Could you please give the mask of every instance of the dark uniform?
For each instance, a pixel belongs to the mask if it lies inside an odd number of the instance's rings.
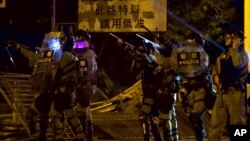
[[[82,77],[80,73],[79,66],[78,58],[71,52],[73,48],[74,42],[72,38],[73,37],[68,37],[63,47],[63,53],[61,58],[59,62],[55,77],[55,82],[56,86],[55,91],[55,95],[50,114],[51,117],[55,127],[54,132],[55,130],[55,140],[63,140],[63,124],[65,120],[63,119],[66,119],[71,129],[75,134],[76,136],[76,140],[85,140],[85,136],[81,125],[79,120],[76,115],[76,112],[74,108],[75,104],[75,97],[76,97],[75,93],[77,85],[77,79]]]
[[[205,98],[208,90],[210,77],[209,76],[209,62],[207,54],[201,46],[192,40],[188,40],[184,42],[182,47],[175,49],[173,54],[171,57],[172,68],[173,68],[175,72],[181,76],[182,85],[186,90],[185,97],[186,103],[185,107],[186,111],[189,115],[189,119],[192,124],[194,128],[195,136],[197,141],[204,141],[205,139],[206,133],[204,120],[204,116],[206,109],[205,102]]]
[[[233,30],[226,34],[225,45],[227,46],[225,51],[218,57],[214,68],[212,72],[214,78],[214,82],[217,87],[217,98],[215,102],[214,108],[212,109],[212,113],[211,125],[209,131],[209,141],[217,141],[221,140],[222,132],[227,122],[231,125],[239,125],[246,124],[246,114],[245,103],[246,87],[245,87],[248,65],[248,60],[249,62],[248,56],[244,49],[243,44],[244,37],[242,31]]]
[[[96,57],[97,57],[94,51],[90,42],[90,36],[87,32],[80,30],[81,31],[77,34],[79,35],[77,40],[75,43],[74,51],[79,60],[81,72],[83,76],[81,80],[79,80],[77,90],[76,96],[77,104],[76,108],[77,112],[77,115],[83,127],[86,134],[86,137],[87,141],[92,141],[93,139],[93,132],[92,117],[90,109],[91,100],[93,95],[95,94],[97,86],[97,64]]]
[[[159,53],[155,54],[156,58],[157,58],[158,62],[162,68],[159,81],[160,81],[160,87],[157,92],[155,100],[155,102],[159,111],[160,125],[162,127],[163,135],[165,141],[178,141],[179,139],[178,127],[177,123],[176,114],[174,106],[174,104],[176,100],[176,94],[179,90],[179,83],[178,76],[171,67],[170,58],[173,46],[163,46],[159,51]]]
[[[143,96],[141,110],[140,108],[141,113],[140,117],[142,121],[144,130],[144,138],[146,141],[150,141],[150,133],[151,131],[156,141],[161,141],[161,135],[158,128],[157,119],[159,115],[159,112],[157,108],[154,100],[158,89],[159,89],[159,85],[160,81],[161,78],[159,78],[160,74],[159,73],[160,70],[158,70],[159,66],[156,61],[155,55],[154,57],[153,54],[146,55],[148,54],[143,54],[145,55],[142,60],[141,64],[143,68],[142,81],[142,86]]]
[[[141,111],[146,114],[150,122],[152,133],[154,136],[155,140],[160,141],[162,140],[161,136],[161,132],[159,131],[158,126],[162,126],[162,133],[165,141],[178,141],[179,137],[178,133],[176,115],[174,105],[175,98],[175,94],[178,90],[178,84],[176,80],[176,76],[177,76],[171,68],[170,63],[170,59],[169,57],[171,53],[171,47],[163,47],[149,53],[149,55],[146,55],[144,59],[145,63],[144,67],[144,71],[142,79],[143,99],[142,108],[141,106]],[[154,120],[151,119],[158,119],[158,123]]]
[[[40,120],[39,127],[39,141],[46,140],[46,132],[48,124],[48,120],[49,120],[48,114],[50,109],[50,105],[52,102],[53,93],[49,94],[46,99],[45,97],[44,100],[45,101],[46,101],[43,105],[42,102],[38,102],[40,98],[40,97],[44,97],[43,94],[39,93],[34,93],[35,100],[32,104],[32,105],[28,110],[26,114],[26,117],[29,128],[30,136],[31,139],[36,138],[37,138],[36,131],[37,133],[37,130],[35,126],[36,125],[35,116],[39,116]],[[22,46],[17,44],[16,48],[20,51],[20,53],[24,55],[29,61],[29,66],[30,68],[34,68],[37,62],[38,58],[38,54],[37,54],[34,52],[25,48],[22,48]],[[44,107],[44,109],[42,111],[40,107]]]
[[[206,109],[205,100],[207,94],[208,88],[209,82],[210,84],[209,77],[209,69],[202,74],[198,76],[190,78],[183,78],[181,79],[185,79],[181,81],[185,81],[183,87],[184,87],[186,91],[185,96],[186,101],[185,110],[189,115],[189,119],[191,122],[194,128],[194,130],[197,141],[204,141],[206,136],[205,123],[205,122],[204,118]]]
[[[49,113],[54,94],[53,83],[55,70],[52,68],[56,68],[57,64],[61,57],[60,40],[62,38],[62,34],[59,32],[51,32],[46,34],[42,45],[40,51],[39,55],[30,50],[26,48],[22,47],[22,45],[17,44],[13,45],[29,60],[29,67],[34,68],[32,76],[32,86],[35,99],[32,105],[28,110],[26,114],[26,118],[28,123],[30,135],[30,139],[32,140],[37,138],[36,133],[36,126],[35,128],[36,122],[35,117],[39,115],[39,135],[38,140],[43,141],[47,141],[46,133],[49,121]],[[51,39],[58,43],[57,49],[55,50],[54,46],[47,43]]]

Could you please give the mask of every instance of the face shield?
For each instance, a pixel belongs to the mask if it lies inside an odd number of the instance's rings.
[[[89,48],[90,46],[90,45],[89,41],[85,40],[78,40],[74,42],[74,46],[73,49],[80,49]]]
[[[65,35],[61,32],[50,32],[46,34],[45,35],[44,40],[43,40],[38,57],[38,60],[34,69],[34,71],[32,77],[33,91],[36,93],[49,93],[50,89],[50,88],[53,84],[58,65],[62,55],[62,44],[64,41]]]

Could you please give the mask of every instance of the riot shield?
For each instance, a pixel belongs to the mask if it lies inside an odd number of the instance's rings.
[[[200,45],[196,44],[192,44],[188,45],[184,45],[183,47],[178,48],[174,48],[171,55],[170,60],[172,69],[177,73],[184,77],[193,77],[197,76],[201,74],[205,71],[209,64],[209,59],[207,54],[204,49]]]
[[[33,83],[33,91],[36,93],[49,93],[50,89],[51,90],[58,64],[62,54],[62,44],[64,36],[65,35],[61,32],[50,32],[46,34],[45,35],[44,40],[43,40],[40,51],[38,56],[38,60],[37,62],[34,70],[32,79]]]

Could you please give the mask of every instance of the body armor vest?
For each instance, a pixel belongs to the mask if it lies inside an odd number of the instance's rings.
[[[227,59],[222,59],[221,62],[221,72],[220,79],[221,77],[222,88],[226,90],[227,89],[230,87],[232,87],[239,88],[240,86],[243,82],[241,82],[240,78],[245,76],[247,72],[244,71],[245,68],[243,67],[239,69],[234,67],[232,62],[232,58],[231,57]]]

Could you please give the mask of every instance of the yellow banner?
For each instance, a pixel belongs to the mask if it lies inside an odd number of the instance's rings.
[[[152,31],[165,32],[167,27],[167,0],[79,0],[78,9],[78,29],[82,29],[86,30],[90,32],[146,32],[145,29],[141,28],[141,24],[145,26]]]
[[[250,1],[248,0],[244,0],[244,36],[246,37],[245,39],[245,43],[244,41],[245,48],[248,54],[248,55],[250,59],[250,26],[249,28],[250,22]],[[247,97],[250,97],[250,85],[248,82],[247,87]],[[248,74],[250,71],[250,63],[248,63]]]
[[[246,37],[245,39],[245,43],[244,41],[245,48],[247,52],[249,57],[250,57],[250,2],[249,0],[245,0],[244,3],[244,36]],[[248,69],[250,72],[250,62],[248,65]]]
[[[0,8],[6,8],[6,0],[0,0]]]

